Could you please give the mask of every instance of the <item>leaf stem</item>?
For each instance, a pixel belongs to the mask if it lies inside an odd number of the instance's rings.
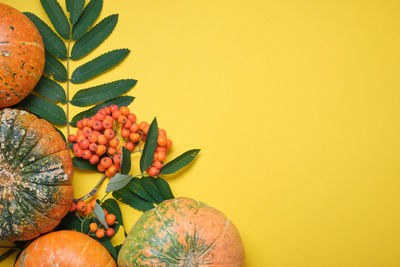
[[[95,194],[96,194],[100,187],[103,182],[107,177],[108,176],[104,175],[102,177],[92,190],[87,194],[84,196],[76,200],[76,201],[85,200],[91,197]]]
[[[70,102],[69,93],[69,85],[70,81],[69,70],[70,50],[71,36],[68,38],[67,53],[66,65],[67,77],[66,99],[67,103],[66,110],[66,120],[67,126],[66,124],[67,130],[67,147],[69,147],[69,141],[68,139],[70,130],[69,128],[70,124],[69,119],[69,106]]]

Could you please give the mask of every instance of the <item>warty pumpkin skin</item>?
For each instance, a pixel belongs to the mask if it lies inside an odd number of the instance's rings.
[[[99,267],[115,267],[117,266],[114,260],[109,253],[106,248],[97,241],[82,233],[68,230],[61,231],[53,232],[40,237],[31,243],[21,254],[16,262],[15,267]]]
[[[9,107],[19,102],[31,92],[39,80],[44,70],[45,56],[44,45],[40,33],[32,22],[24,15],[16,9],[0,2],[0,108]]]
[[[178,198],[160,203],[157,207],[144,213],[133,227],[125,240],[118,257],[118,266],[123,267],[132,266],[164,266],[169,267],[216,266],[235,267],[244,266],[244,248],[239,234],[235,226],[219,211],[201,202],[188,198]]]
[[[71,157],[64,141],[51,124],[45,120],[39,119],[34,115],[25,111],[7,108],[0,111],[0,240],[29,240],[54,229],[68,212],[73,199],[73,188],[72,184],[73,168]]]

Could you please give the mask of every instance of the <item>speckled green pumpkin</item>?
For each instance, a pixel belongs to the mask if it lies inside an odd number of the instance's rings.
[[[72,183],[73,169],[71,157],[64,141],[51,124],[45,120],[39,119],[34,115],[25,111],[7,108],[0,111],[0,240],[29,240],[50,231],[59,224],[61,220],[68,212],[73,198],[73,190]]]
[[[244,266],[244,248],[239,233],[231,221],[219,211],[201,202],[188,198],[178,198],[162,202],[155,208],[144,213],[133,227],[125,240],[118,257],[118,267],[152,266],[161,267],[204,267],[209,266],[240,267]]]

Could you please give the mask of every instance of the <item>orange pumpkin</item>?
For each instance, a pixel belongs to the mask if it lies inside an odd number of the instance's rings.
[[[65,143],[60,135],[50,123],[26,111],[7,108],[0,110],[0,240],[27,240],[32,239],[55,228],[69,211],[73,198],[73,188],[72,184],[73,172],[72,159]]]
[[[236,267],[244,266],[244,248],[239,234],[236,228],[230,220],[223,214],[219,211],[201,202],[188,198],[179,198],[165,201],[155,208],[144,213],[134,226],[125,240],[118,257],[118,266],[123,267],[132,266],[213,266]]]
[[[109,253],[106,248],[97,241],[82,233],[68,230],[62,230],[44,235],[32,242],[20,255],[14,267],[35,267],[39,266],[44,267],[76,267],[80,266],[101,267],[115,267],[117,266],[114,260]]]
[[[40,33],[32,22],[24,15],[13,7],[0,3],[0,108],[11,106],[19,102],[31,92],[39,80],[43,72],[45,61],[45,54],[44,45]]]

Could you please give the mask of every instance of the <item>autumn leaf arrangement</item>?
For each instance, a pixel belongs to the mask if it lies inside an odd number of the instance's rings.
[[[98,172],[100,180],[90,193],[72,202],[71,210],[55,230],[75,230],[86,234],[99,241],[110,253],[116,261],[121,244],[114,246],[110,240],[120,231],[127,236],[119,203],[123,203],[143,212],[150,210],[163,201],[175,198],[165,177],[180,170],[189,164],[199,153],[200,149],[191,149],[169,162],[165,162],[165,157],[172,144],[164,129],[159,129],[157,119],[153,119],[151,123],[137,121],[136,115],[127,108],[135,98],[129,95],[130,90],[138,83],[135,79],[122,79],[80,90],[71,97],[70,88],[75,85],[82,84],[99,76],[121,63],[129,55],[130,50],[125,48],[112,50],[82,64],[72,71],[70,61],[84,61],[84,57],[97,48],[114,30],[118,21],[118,14],[109,15],[95,25],[103,6],[103,0],[91,0],[87,3],[83,0],[65,0],[66,14],[56,0],[40,0],[42,6],[55,31],[40,18],[31,12],[23,12],[34,24],[41,34],[45,47],[45,62],[44,73],[32,93],[16,106],[31,112],[53,124],[75,156],[72,160],[75,168]],[[15,246],[0,256],[0,261],[17,251],[22,251],[31,241],[14,242]],[[131,157],[135,153],[140,154],[140,170],[135,175]],[[108,182],[105,195],[98,199],[96,193],[103,182]],[[85,108],[70,120],[70,105]],[[63,134],[57,127],[66,127],[67,139]]]

